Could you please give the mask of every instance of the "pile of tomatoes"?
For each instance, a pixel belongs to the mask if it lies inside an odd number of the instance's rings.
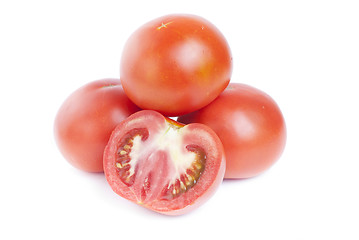
[[[168,15],[153,20],[143,25],[130,36],[124,47],[121,60],[120,73],[121,79],[104,79],[91,82],[72,93],[65,101],[57,113],[54,126],[55,139],[63,156],[75,167],[88,172],[104,172],[108,183],[116,194],[157,212],[170,215],[182,214],[201,205],[216,191],[224,178],[247,178],[255,176],[266,170],[278,160],[284,149],[286,140],[286,129],[284,119],[278,106],[269,95],[251,86],[238,83],[230,83],[232,71],[232,56],[227,41],[219,30],[210,22],[198,16],[190,15]]]

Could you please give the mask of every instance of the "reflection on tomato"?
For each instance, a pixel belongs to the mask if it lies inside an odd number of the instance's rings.
[[[224,147],[227,160],[225,178],[246,178],[255,176],[263,172],[275,163],[279,158],[284,150],[286,139],[286,130],[284,118],[278,106],[270,96],[263,92],[257,89],[247,85],[236,83],[231,83],[223,93],[214,101],[202,109],[193,113],[179,117],[178,121],[184,123],[189,123],[196,122],[205,124],[213,129],[222,141]]]
[[[176,116],[194,111],[206,105],[216,98],[226,87],[230,80],[232,69],[232,59],[230,50],[226,40],[219,30],[212,24],[203,18],[192,15],[168,15],[148,22],[135,31],[126,42],[122,55],[120,71],[123,87],[129,98],[137,105],[143,109],[149,109],[156,110],[167,116]]]
[[[225,168],[225,160],[222,145],[217,135],[208,127],[202,124],[194,123],[185,126],[165,117],[156,111],[144,110],[134,114],[119,124],[113,132],[104,153],[104,170],[107,181],[117,194],[133,202],[157,212],[170,215],[179,215],[196,208],[204,202],[216,191],[223,179]]]
[[[63,156],[75,167],[90,172],[103,172],[103,152],[113,129],[123,120],[131,114],[139,110],[126,96],[118,79],[104,79],[91,82],[80,88],[71,94],[62,105],[57,114],[54,126],[55,140]]]

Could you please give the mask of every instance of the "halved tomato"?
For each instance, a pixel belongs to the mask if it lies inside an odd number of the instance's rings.
[[[132,115],[116,127],[112,134],[104,153],[104,170],[107,181],[115,193],[131,201],[157,212],[169,215],[177,215],[185,213],[192,209],[196,208],[208,199],[215,191],[223,180],[225,168],[225,158],[222,144],[217,136],[209,127],[198,123],[183,125],[152,110],[143,110]]]

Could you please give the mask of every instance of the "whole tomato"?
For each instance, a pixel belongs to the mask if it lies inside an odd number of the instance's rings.
[[[142,109],[149,109],[158,111],[167,116],[176,116],[197,110],[211,102],[224,90],[229,83],[232,71],[232,57],[228,43],[220,31],[210,22],[200,17],[192,15],[168,15],[153,20],[143,25],[130,36],[123,49],[120,67],[121,80],[127,96]]]
[[[103,79],[91,82],[73,92],[65,101],[60,108],[56,116],[54,126],[54,131],[55,139],[60,151],[70,164],[82,170],[90,172],[103,172],[103,153],[112,131],[120,122],[133,113],[140,109],[130,101],[125,94],[118,79]]]
[[[211,103],[198,111],[179,117],[178,121],[186,124],[196,122],[205,124],[213,129],[222,141],[225,150],[226,158],[226,167],[225,178],[249,178],[260,174],[274,164],[280,157],[284,149],[286,141],[286,128],[283,116],[277,104],[269,95],[258,89],[244,84],[235,83],[231,83],[221,95]]]

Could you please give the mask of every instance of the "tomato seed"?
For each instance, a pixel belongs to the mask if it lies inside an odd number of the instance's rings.
[[[148,138],[148,131],[145,129],[140,128],[138,129],[134,129],[126,134],[123,139],[119,142],[117,150],[116,166],[118,171],[118,173],[122,182],[129,186],[133,184],[135,180],[135,174],[134,174],[130,172],[131,166],[130,161],[131,163],[130,153],[133,146],[133,139],[138,136],[140,136],[142,140],[144,140]]]
[[[186,171],[185,173],[181,174],[181,176],[172,183],[169,183],[162,191],[162,199],[170,200],[179,196],[183,193],[187,191],[195,185],[199,180],[201,175],[204,170],[206,157],[205,152],[197,146],[187,146],[187,150],[196,153],[196,159]]]

